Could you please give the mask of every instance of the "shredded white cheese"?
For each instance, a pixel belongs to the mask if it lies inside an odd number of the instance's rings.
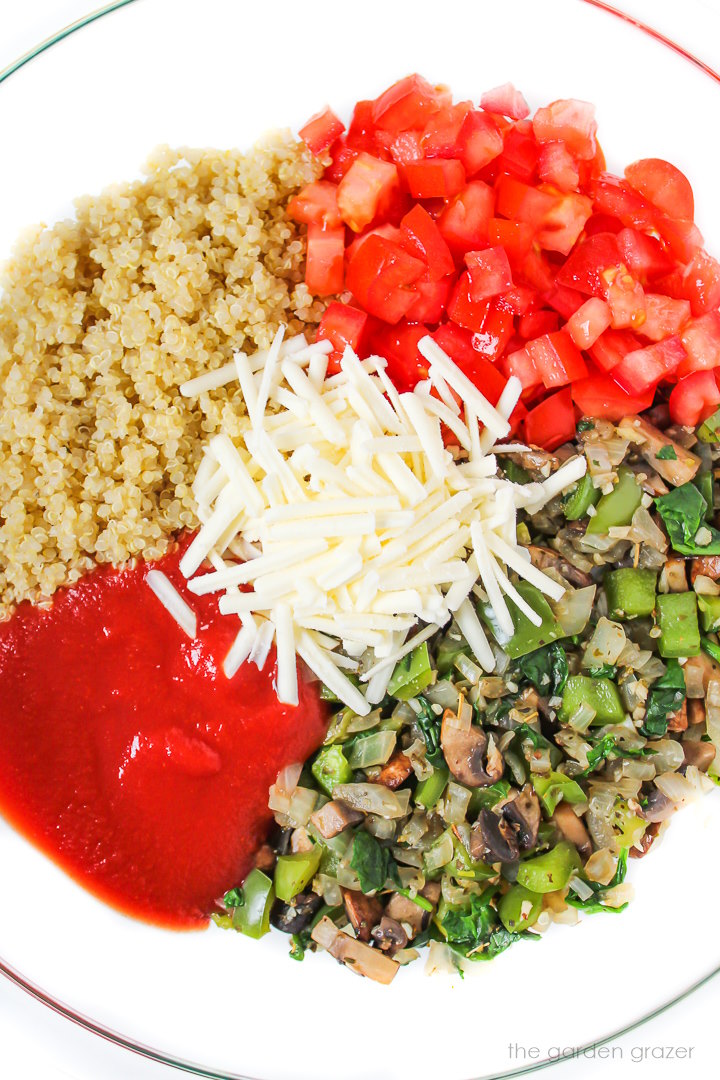
[[[158,570],[152,569],[146,574],[146,581],[151,590],[171,616],[189,638],[194,639],[197,633],[197,618],[196,614],[164,573]]]
[[[182,386],[183,394],[199,393],[233,379],[238,380],[248,413],[235,421],[238,436],[218,435],[209,442],[193,488],[202,525],[180,564],[192,593],[217,594],[221,612],[242,622],[223,667],[228,679],[247,661],[264,667],[275,644],[278,699],[294,706],[298,701],[297,656],[350,708],[363,716],[383,698],[395,664],[454,617],[482,668],[492,672],[496,660],[472,600],[481,585],[500,627],[511,635],[513,626],[506,595],[535,622],[538,618],[511,583],[507,568],[557,600],[563,587],[532,565],[515,537],[517,508],[536,510],[585,473],[585,458],[573,459],[542,483],[517,486],[498,475],[493,446],[510,432],[509,417],[521,393],[519,381],[511,378],[495,408],[429,336],[417,348],[430,363],[429,380],[410,393],[398,393],[388,378],[382,357],[361,360],[347,348],[338,374],[327,377],[328,341],[309,345],[304,337],[285,339],[282,327],[268,350],[250,357],[238,351],[232,363]],[[167,586],[147,581],[187,633],[195,633],[195,616],[166,578]],[[459,462],[443,445],[441,423],[453,432],[462,451]],[[359,686],[347,676],[358,672]]]

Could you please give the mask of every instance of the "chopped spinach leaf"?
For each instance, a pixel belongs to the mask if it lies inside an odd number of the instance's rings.
[[[688,482],[655,499],[655,505],[664,523],[673,548],[682,554],[699,556],[711,554],[720,554],[720,532],[706,522],[707,502],[695,485]],[[696,534],[702,526],[711,534],[711,541],[705,545],[698,545],[695,541]]]
[[[593,678],[607,678],[614,679],[617,673],[617,666],[607,663],[606,663],[601,666],[591,668],[588,673]]]
[[[359,829],[355,835],[350,866],[357,873],[363,893],[384,889],[388,877],[394,880],[397,878],[397,867],[389,849],[382,846],[373,835],[363,829]]]
[[[245,900],[243,890],[241,887],[235,887],[226,892],[223,898],[223,902],[226,908],[234,908],[244,906]]]
[[[670,444],[666,444],[655,455],[657,460],[677,460],[677,455],[675,449]]]
[[[520,657],[518,661],[518,669],[521,675],[537,689],[540,694],[547,697],[561,694],[566,684],[569,672],[566,654],[564,648],[557,641]]]
[[[641,733],[646,736],[661,736],[666,734],[670,716],[681,707],[685,698],[685,681],[683,671],[676,659],[669,659],[665,674],[653,683],[648,696],[645,719],[641,728]]]
[[[656,751],[646,747],[641,748],[623,747],[618,745],[614,735],[608,734],[601,739],[587,754],[588,766],[575,776],[578,778],[583,778],[589,775],[601,760],[610,760],[616,758],[626,758],[643,757],[651,755]]]
[[[584,432],[590,430],[594,430],[595,426],[593,420],[587,418],[583,418],[578,422],[577,427],[577,432]]]
[[[444,765],[444,757],[440,744],[441,716],[436,715],[430,702],[421,693],[416,699],[420,706],[421,711],[416,718],[427,747],[426,758],[432,766]]]

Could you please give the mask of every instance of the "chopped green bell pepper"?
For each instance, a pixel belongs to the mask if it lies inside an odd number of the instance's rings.
[[[697,594],[697,601],[699,609],[700,620],[704,631],[709,632],[714,632],[720,630],[720,596],[710,596]]]
[[[590,473],[585,473],[574,489],[567,495],[563,508],[566,519],[571,521],[578,520],[586,515],[589,507],[597,504],[601,496],[600,490],[594,486]]]
[[[586,532],[590,534],[607,534],[611,527],[630,525],[635,511],[640,505],[642,497],[642,489],[631,470],[621,465],[618,469],[618,481],[611,492],[602,496],[597,505],[595,514],[590,519]]]
[[[242,903],[232,909],[232,924],[235,929],[252,938],[258,939],[266,934],[270,929],[269,918],[275,895],[272,880],[256,867],[250,873],[242,886]]]
[[[559,720],[566,723],[582,704],[588,704],[596,713],[594,724],[621,723],[624,719],[625,713],[617,686],[610,679],[602,677],[594,678],[590,676],[576,675],[569,677],[563,695],[562,704],[559,711]]]
[[[572,778],[562,773],[552,771],[546,776],[532,774],[530,778],[536,792],[547,812],[551,816],[560,800],[573,804],[579,804],[587,801],[587,796],[579,784]]]
[[[476,817],[483,808],[492,809],[499,801],[507,796],[510,790],[509,781],[501,780],[491,785],[474,788],[468,806],[468,816],[471,820]]]
[[[510,933],[519,932],[532,926],[537,920],[542,910],[542,894],[533,892],[521,885],[515,884],[500,899],[497,903],[498,913],[503,924]]]
[[[394,670],[387,689],[388,694],[396,699],[405,701],[415,697],[425,689],[433,680],[433,671],[429,655],[427,643],[423,643],[398,662]]]
[[[321,749],[312,765],[312,774],[321,790],[332,797],[334,785],[340,783],[348,783],[352,781],[353,771],[340,746],[330,745]]]
[[[274,880],[275,894],[281,901],[288,903],[310,883],[318,870],[323,853],[323,847],[319,844],[314,844],[310,851],[279,856],[275,867]]]
[[[604,584],[608,605],[609,618],[621,620],[651,615],[655,608],[657,572],[649,569],[621,568],[605,573]]]
[[[720,409],[718,409],[700,425],[697,431],[697,435],[699,440],[706,443],[713,443],[720,442]]]
[[[481,614],[484,620],[491,629],[497,642],[511,658],[516,659],[566,635],[543,594],[533,585],[526,581],[519,581],[516,586],[518,592],[542,619],[541,625],[536,627],[509,597],[507,602],[515,630],[512,636],[508,638],[497,624],[492,607],[489,603],[481,606]]]
[[[574,846],[566,841],[562,841],[549,851],[531,859],[521,861],[518,868],[517,883],[532,892],[543,894],[556,891],[566,887],[573,873],[581,869],[582,863]]]
[[[712,472],[703,470],[697,473],[692,482],[706,502],[705,519],[711,521],[713,517],[714,509],[714,489]]]
[[[657,597],[657,623],[661,632],[658,641],[660,655],[666,658],[672,658],[696,656],[700,651],[700,633],[698,623],[697,598],[694,592],[689,592],[664,594]]]
[[[434,807],[442,795],[449,779],[449,770],[444,766],[440,765],[435,767],[431,775],[418,783],[415,790],[414,801],[418,804],[429,810]]]

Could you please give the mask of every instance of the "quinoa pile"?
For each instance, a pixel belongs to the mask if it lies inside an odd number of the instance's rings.
[[[190,488],[204,439],[222,427],[231,432],[240,404],[237,384],[187,400],[177,392],[181,383],[227,362],[237,347],[267,347],[281,321],[296,333],[323,313],[302,282],[305,240],[283,211],[289,196],[316,176],[321,167],[288,133],[278,133],[250,152],[160,148],[149,163],[146,178],[76,201],[76,219],[26,233],[0,276],[0,615],[24,599],[42,600],[99,562],[118,564],[135,556],[157,557],[165,551],[174,533],[195,523]]]

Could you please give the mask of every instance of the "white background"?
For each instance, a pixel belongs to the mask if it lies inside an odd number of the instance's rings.
[[[99,1039],[54,1014],[5,980],[0,979],[0,1076],[13,1080],[160,1080],[170,1080],[176,1073],[168,1068],[146,1061]],[[548,1076],[555,1080],[598,1080],[611,1070],[619,1080],[688,1076],[702,1078],[717,1074],[717,1014],[720,980],[716,978],[682,1003],[600,1052],[613,1057],[567,1062],[554,1066]],[[716,68],[720,67],[720,0],[615,0],[615,5],[658,28]],[[27,0],[20,4],[0,1],[0,69],[62,27],[95,9],[93,0]],[[691,1058],[683,1060],[657,1060],[664,1047],[693,1047]],[[642,973],[628,973],[629,978],[637,977],[638,993],[642,995]],[[643,1062],[637,1061],[644,1046],[654,1057]],[[673,933],[669,926],[669,941],[679,941],[680,927]]]

